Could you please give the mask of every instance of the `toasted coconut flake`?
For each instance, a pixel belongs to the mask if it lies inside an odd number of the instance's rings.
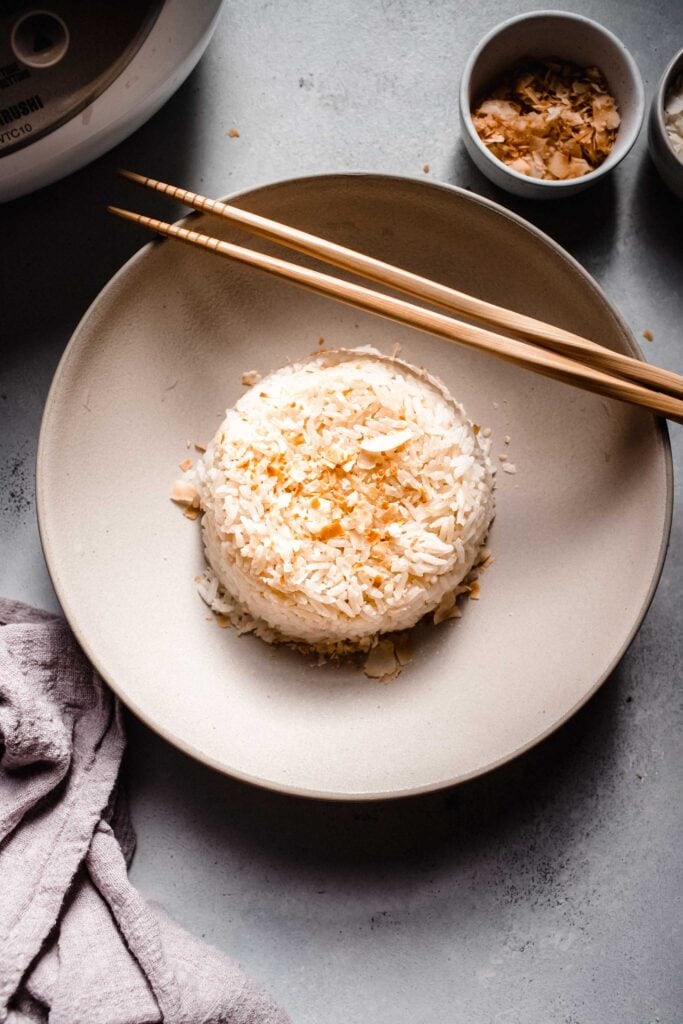
[[[568,177],[571,169],[570,158],[561,151],[555,150],[547,161],[547,169],[552,177],[562,180]]]
[[[379,641],[370,651],[364,665],[364,672],[368,677],[381,680],[386,680],[394,676],[401,666],[397,660],[393,641],[386,639]]]
[[[232,621],[228,615],[221,613],[215,613],[215,618],[216,622],[219,627],[224,629],[232,626]]]
[[[401,667],[405,666],[413,660],[413,652],[411,643],[408,635],[403,634],[396,637],[394,641],[395,656],[398,662]]]
[[[170,499],[181,504],[192,505],[198,498],[198,494],[194,486],[190,483],[184,480],[176,480],[173,485],[170,496]]]
[[[180,471],[186,472],[192,468],[193,463],[192,459],[188,457],[183,460],[179,465]]]
[[[192,506],[188,506],[183,510],[183,515],[187,518],[193,521],[197,519],[200,514],[200,509],[196,507]]]
[[[526,176],[559,181],[583,176],[600,165],[612,149],[621,120],[616,103],[601,72],[596,68],[583,68],[568,62],[556,60],[531,60],[512,69],[487,98],[477,106],[472,115],[476,131],[491,153],[511,168]]]
[[[381,454],[391,452],[396,450],[413,438],[413,431],[409,428],[380,435],[366,437],[361,441],[359,446],[362,451],[371,454]]]
[[[475,565],[479,566],[485,563],[491,558],[491,549],[485,546],[480,549],[478,559]]]
[[[475,579],[471,585],[470,594],[470,600],[479,600],[480,596],[480,591],[481,587],[478,579]]]
[[[207,445],[195,442],[194,447],[197,451],[202,453],[206,451],[207,449]]]
[[[261,376],[259,372],[255,370],[251,370],[243,373],[241,379],[243,385],[248,386],[253,386],[261,380]]]
[[[322,541],[326,541],[343,536],[344,532],[341,524],[337,521],[324,525],[315,535]]]
[[[433,614],[433,624],[437,625],[449,618],[451,612],[455,605],[456,595],[455,590],[445,594],[438,605]]]
[[[533,166],[529,159],[519,156],[508,161],[508,166],[517,172],[526,176],[533,176],[532,174]]]

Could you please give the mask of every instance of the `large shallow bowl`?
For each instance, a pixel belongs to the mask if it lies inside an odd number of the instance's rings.
[[[646,611],[662,566],[671,513],[671,464],[666,434],[650,414],[601,399],[356,311],[171,241],[150,243],[115,276],[80,322],[59,367],[46,406],[38,454],[38,507],[42,539],[53,582],[69,621],[94,665],[136,714],[181,749],[227,773],[279,790],[341,799],[399,795],[434,789],[476,775],[522,752],[569,717],[592,694],[621,657]],[[203,568],[198,523],[190,523],[167,498],[188,441],[206,441],[242,390],[242,371],[267,370],[315,349],[321,334],[332,345],[375,344],[385,350],[400,341],[403,356],[439,374],[477,422],[494,429],[494,454],[505,448],[518,473],[499,475],[497,518],[490,538],[496,562],[484,577],[480,601],[470,604],[461,620],[424,630],[413,661],[390,686],[373,682],[352,668],[315,667],[297,654],[217,627],[196,594],[192,577]],[[637,352],[625,326],[588,275],[552,241],[496,205],[455,188],[375,175],[334,175],[278,183],[241,195],[237,201],[250,209],[321,234],[484,297],[550,320],[622,351]],[[193,225],[226,238],[238,237],[223,221],[193,216]]]

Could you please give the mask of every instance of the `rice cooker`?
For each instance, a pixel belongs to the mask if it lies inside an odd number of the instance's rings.
[[[104,153],[134,131],[155,113],[189,75],[207,46],[216,25],[222,0],[46,0],[44,5],[0,0],[0,201],[8,201],[57,180]]]

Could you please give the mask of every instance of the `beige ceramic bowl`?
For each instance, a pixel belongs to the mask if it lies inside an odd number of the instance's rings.
[[[683,48],[676,53],[663,73],[652,101],[648,125],[648,142],[650,154],[662,179],[676,196],[683,200],[683,162],[676,154],[667,135],[664,118],[664,109],[670,90],[678,78],[683,75]]]
[[[642,81],[635,62],[627,49],[613,33],[592,19],[574,13],[559,11],[534,11],[510,18],[490,31],[471,54],[463,72],[460,88],[460,120],[464,145],[477,166],[493,183],[515,195],[535,199],[557,199],[573,195],[591,186],[611,171],[628,153],[637,139],[644,115],[644,99]],[[611,152],[599,167],[579,178],[563,180],[548,180],[525,176],[495,157],[479,137],[471,116],[472,106],[487,94],[487,90],[510,69],[527,58],[550,58],[571,61],[583,67],[598,66],[603,73],[616,100],[621,117],[621,123]]]
[[[481,355],[372,317],[172,241],[150,243],[119,272],[85,315],[60,364],[48,400],[38,449],[38,508],[45,555],[65,613],[94,664],[133,711],[177,746],[223,771],[283,791],[338,798],[393,796],[433,789],[476,775],[524,750],[554,729],[584,703],[619,660],[644,615],[660,573],[670,524],[671,466],[666,433],[650,415],[535,376]],[[196,594],[193,579],[203,566],[198,524],[187,521],[167,498],[190,441],[206,441],[242,390],[241,372],[254,369],[264,372],[314,350],[321,335],[332,345],[375,344],[386,351],[400,341],[404,357],[439,374],[477,422],[494,428],[494,455],[506,450],[518,473],[498,477],[498,513],[490,539],[496,562],[483,578],[481,600],[469,604],[461,620],[421,631],[413,662],[392,685],[377,684],[351,668],[315,667],[299,655],[217,627]],[[547,319],[626,353],[637,351],[625,326],[587,274],[555,244],[520,219],[466,191],[403,179],[369,175],[337,175],[284,182],[241,195],[236,201],[253,210],[350,245],[480,296]],[[245,242],[221,220],[193,216],[193,227]],[[111,232],[134,229],[112,222]]]

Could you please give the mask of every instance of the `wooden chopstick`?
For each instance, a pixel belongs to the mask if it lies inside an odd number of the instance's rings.
[[[683,422],[683,401],[609,374],[561,355],[453,318],[408,302],[263,253],[256,252],[180,226],[115,207],[108,206],[109,212],[139,224],[153,231],[263,270],[277,277],[286,279],[308,289],[394,321],[493,355],[526,369],[609,397],[643,406],[678,422]]]
[[[244,210],[123,169],[120,174],[130,181],[167,195],[192,208],[219,216],[250,232],[376,282],[381,283],[480,323],[493,326],[518,337],[531,340],[542,347],[570,357],[610,374],[616,374],[683,399],[683,376],[609,349],[590,340],[550,324],[474,297],[322,238]]]

